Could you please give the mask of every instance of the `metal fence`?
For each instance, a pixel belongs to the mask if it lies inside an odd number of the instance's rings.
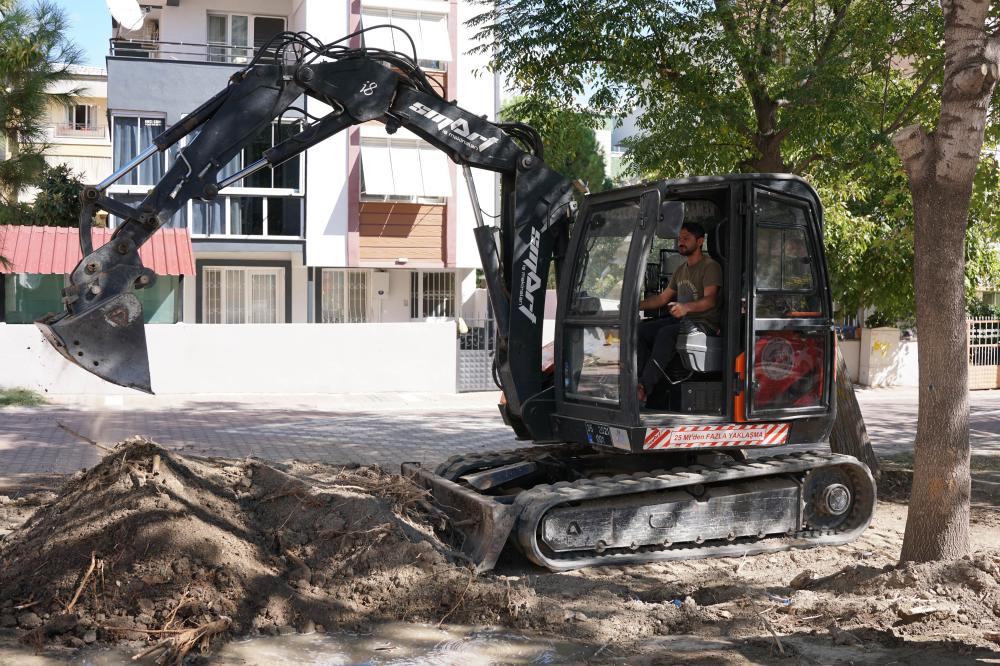
[[[969,352],[969,389],[987,389],[1000,388],[1000,320],[984,318],[968,318],[967,323],[968,346]]]
[[[496,349],[496,334],[494,320],[487,318],[466,320],[469,332],[459,335],[457,342],[458,391],[464,392],[496,390],[493,374],[493,365]]]

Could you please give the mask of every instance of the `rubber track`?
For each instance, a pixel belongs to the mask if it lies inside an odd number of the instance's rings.
[[[516,532],[521,550],[535,563],[553,570],[568,570],[582,567],[712,557],[738,556],[846,543],[860,535],[867,527],[874,513],[876,492],[873,478],[867,467],[851,456],[830,453],[796,452],[788,454],[741,461],[726,461],[712,468],[698,465],[677,468],[658,474],[639,473],[537,486],[518,495],[515,504],[520,507]],[[730,543],[700,545],[693,542],[669,546],[646,546],[635,551],[620,548],[599,553],[589,551],[576,555],[571,554],[549,555],[543,552],[538,542],[538,528],[547,511],[562,504],[682,488],[691,485],[738,481],[787,474],[804,475],[813,470],[831,466],[847,467],[854,478],[855,498],[852,512],[842,530],[809,530],[751,540],[743,539]]]

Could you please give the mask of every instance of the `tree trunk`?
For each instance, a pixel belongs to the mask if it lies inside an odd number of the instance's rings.
[[[6,145],[6,154],[5,159],[9,160],[17,158],[20,154],[20,146],[18,142],[17,132],[9,131],[4,133],[4,138]],[[16,187],[14,187],[9,183],[0,183],[0,201],[10,204],[16,202],[18,192]]]
[[[878,460],[871,444],[843,355],[837,350],[836,399],[836,418],[830,438],[830,445],[833,452],[851,455],[866,464],[877,479],[879,475]]]
[[[935,130],[929,132],[918,126],[905,127],[892,139],[908,176],[914,206],[915,284],[919,346],[919,405],[913,483],[901,556],[901,560],[926,561],[959,557],[969,552],[970,456],[968,418],[968,360],[964,295],[965,238],[970,198],[983,141],[986,113],[998,76],[997,56],[1000,51],[1000,38],[989,39],[984,26],[989,3],[982,0],[943,0],[945,65],[940,114]]]

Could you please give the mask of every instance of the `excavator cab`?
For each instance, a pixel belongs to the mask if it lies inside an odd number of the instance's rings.
[[[560,286],[555,360],[558,433],[570,440],[636,452],[649,450],[648,435],[682,426],[714,433],[719,445],[773,445],[826,439],[834,417],[831,400],[834,344],[830,298],[821,241],[821,208],[815,192],[803,180],[789,176],[751,174],[665,181],[593,195],[580,210],[571,244],[572,277]],[[673,359],[644,405],[637,400],[639,328],[644,320],[666,316],[665,309],[640,313],[639,300],[665,290],[674,271],[686,260],[677,250],[677,237],[684,222],[695,222],[707,232],[701,251],[721,265],[723,280],[716,299],[722,308],[719,330],[681,329]],[[783,438],[758,442],[721,437],[760,420],[782,421]]]

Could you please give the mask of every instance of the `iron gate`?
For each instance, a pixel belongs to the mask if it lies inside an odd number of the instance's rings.
[[[490,318],[465,320],[469,331],[458,336],[457,344],[458,392],[497,390],[493,375],[493,365],[496,347],[496,333],[494,320]]]
[[[989,389],[1000,388],[1000,320],[984,318],[969,318],[967,323],[969,356],[969,389]]]

